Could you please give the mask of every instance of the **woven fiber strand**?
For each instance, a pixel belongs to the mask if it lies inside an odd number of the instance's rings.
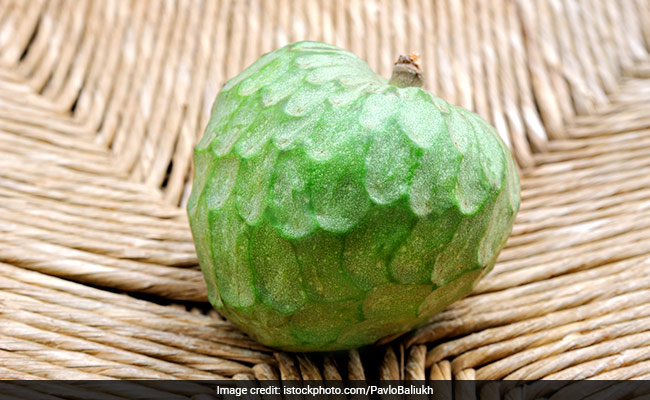
[[[145,1],[1,0],[0,9],[0,378],[57,379],[137,378],[166,379],[495,379],[499,378],[612,379],[643,377],[650,375],[650,11],[648,0],[490,0],[434,1],[424,0],[248,1],[214,0]],[[512,235],[493,272],[480,282],[471,296],[456,303],[416,331],[383,340],[381,344],[344,355],[275,353],[251,340],[209,308],[184,209],[191,184],[191,153],[207,121],[212,102],[223,83],[261,55],[289,42],[308,39],[330,42],[360,55],[380,74],[388,76],[398,53],[419,52],[428,89],[451,102],[478,112],[495,126],[514,153],[521,171],[522,203]]]

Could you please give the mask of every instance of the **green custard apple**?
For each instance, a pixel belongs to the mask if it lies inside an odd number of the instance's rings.
[[[413,58],[402,56],[390,81],[376,75],[363,60],[335,46],[314,42],[297,42],[267,54],[225,84],[217,98],[204,135],[194,152],[194,184],[187,208],[198,257],[207,284],[209,300],[218,311],[252,337],[267,346],[290,351],[325,351],[355,348],[422,324],[454,301],[468,294],[479,279],[490,271],[511,230],[519,204],[519,182],[511,154],[492,127],[476,114],[452,105],[420,88],[421,76]]]

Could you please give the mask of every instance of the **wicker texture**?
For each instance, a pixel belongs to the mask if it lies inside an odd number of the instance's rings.
[[[246,1],[214,0],[145,1],[1,0],[0,9],[0,378],[61,379],[127,378],[352,379],[631,378],[650,374],[650,60],[650,3],[646,0],[494,0],[430,1],[426,0]],[[382,75],[388,76],[397,53],[415,50],[420,54],[428,89],[451,102],[476,111],[494,125],[514,152],[522,173],[522,205],[512,235],[495,268],[470,297],[457,302],[421,329],[349,355],[275,353],[252,341],[208,308],[184,209],[190,186],[192,150],[206,124],[212,102],[221,85],[262,54],[289,42],[304,39],[327,41],[357,53]]]

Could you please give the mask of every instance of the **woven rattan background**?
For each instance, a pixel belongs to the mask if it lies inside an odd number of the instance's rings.
[[[650,27],[650,3],[646,0],[371,0],[306,0],[53,1],[0,0],[0,378],[92,379],[97,378],[367,378],[613,378],[650,377]],[[275,353],[255,343],[207,308],[205,288],[198,268],[184,210],[190,184],[192,147],[202,134],[213,99],[222,84],[262,54],[289,42],[302,39],[323,40],[353,51],[386,77],[398,52],[419,51],[429,90],[450,101],[474,110],[492,122],[512,148],[522,172],[522,203],[513,234],[495,269],[469,297],[455,304],[424,327],[380,346],[336,356]]]

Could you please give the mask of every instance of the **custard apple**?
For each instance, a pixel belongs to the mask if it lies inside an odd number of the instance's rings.
[[[420,88],[401,84],[399,79],[389,81],[376,75],[361,58],[334,46],[316,42],[297,42],[264,55],[224,86],[217,97],[203,137],[195,149],[193,189],[187,206],[194,241],[212,306],[249,335],[267,346],[290,351],[324,351],[354,348],[374,342],[383,337],[417,327],[456,300],[468,294],[478,280],[490,271],[510,232],[519,206],[519,182],[511,154],[491,125],[475,114],[450,104]]]

